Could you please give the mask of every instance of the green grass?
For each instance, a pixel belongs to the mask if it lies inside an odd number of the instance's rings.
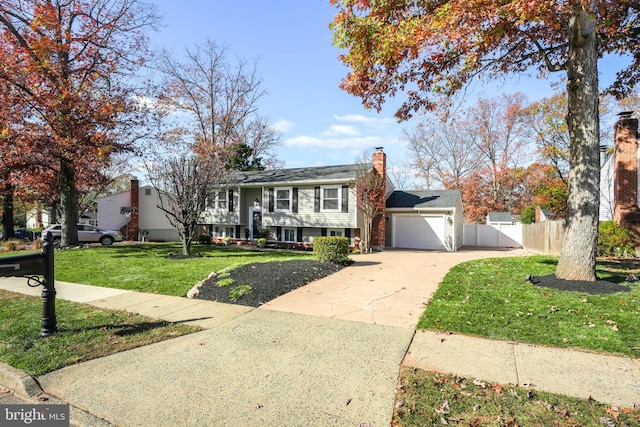
[[[108,247],[97,247],[57,251],[55,257],[55,272],[56,280],[99,286],[179,296],[183,296],[198,282],[204,279],[211,272],[216,272],[229,267],[236,267],[247,263],[294,259],[312,259],[314,254],[307,252],[281,252],[277,251],[261,252],[229,247],[221,247],[213,245],[192,245],[192,253],[201,253],[202,257],[183,259],[166,257],[169,253],[181,254],[181,245],[177,243],[155,244],[116,245]]]
[[[248,294],[252,292],[252,287],[248,285],[240,285],[235,287],[229,291],[229,298],[234,302],[241,298],[243,296]]]
[[[49,337],[40,339],[42,304],[41,298],[23,295],[0,290],[0,361],[22,370],[33,376],[38,376],[69,365],[191,333],[201,329],[195,327],[158,320],[153,320],[140,315],[124,312],[99,309],[95,307],[56,299],[56,314],[58,331]]]
[[[40,338],[42,299],[0,290],[0,361],[36,376],[73,364],[190,333],[200,329],[124,312],[107,310],[57,299],[56,306],[58,332],[47,338]],[[183,259],[167,257],[170,253],[181,254],[181,244],[158,244],[120,245],[63,250],[55,253],[55,280],[115,288],[184,296],[195,283],[207,277],[209,273],[249,263],[279,260],[313,258],[313,254],[306,252],[260,252],[228,247],[223,248],[210,245],[193,245],[194,252],[202,252],[202,257]],[[30,251],[2,252],[0,256],[22,254]],[[235,291],[239,294],[249,291],[241,287]]]
[[[455,332],[497,339],[518,341],[560,347],[568,347],[640,357],[640,283],[630,284],[631,292],[602,295],[595,295],[537,287],[524,281],[526,274],[541,276],[554,273],[557,258],[534,256],[529,257],[488,259],[466,262],[455,267],[446,275],[419,322],[418,328]],[[631,272],[638,274],[636,270],[630,270],[601,261],[598,265],[598,277],[618,282]]]
[[[454,375],[434,373],[416,369],[405,368],[401,371],[394,415],[391,425],[404,427],[446,425],[477,426],[639,426],[640,408],[625,408],[608,406],[591,400],[580,399],[526,388],[487,382],[471,378],[462,378]]]
[[[224,278],[222,279],[217,281],[216,284],[217,287],[227,287],[233,284],[234,282],[234,280],[230,278]]]

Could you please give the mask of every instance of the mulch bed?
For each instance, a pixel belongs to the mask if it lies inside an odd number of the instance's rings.
[[[234,304],[256,307],[318,279],[323,278],[340,270],[346,266],[330,263],[323,263],[312,260],[292,260],[292,261],[256,263],[248,264],[229,271],[230,277],[233,281],[232,285],[221,287],[217,285],[218,281],[217,276],[206,281],[199,289],[199,293],[195,298]],[[248,285],[252,287],[251,292],[234,301],[229,298],[229,293],[234,287],[240,285]]]
[[[537,286],[566,291],[574,291],[596,295],[597,294],[609,294],[621,292],[630,292],[631,289],[627,286],[603,280],[598,280],[594,282],[582,281],[572,281],[559,279],[553,274],[545,276],[536,276],[529,282]]]

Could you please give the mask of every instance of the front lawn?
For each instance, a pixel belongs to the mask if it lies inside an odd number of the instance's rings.
[[[178,256],[170,257],[169,254],[181,255],[181,245],[177,243],[155,243],[151,244],[126,244],[107,247],[96,247],[56,251],[55,260],[55,280],[99,286],[178,296],[184,296],[198,282],[203,280],[212,272],[216,272],[229,267],[235,267],[254,262],[280,261],[291,259],[313,259],[313,254],[308,252],[255,251],[233,247],[223,247],[212,245],[192,245],[192,253],[203,256],[184,259]]]
[[[418,369],[402,368],[397,388],[398,391],[392,426],[433,426],[446,425],[469,426],[562,426],[570,427],[581,426],[639,426],[640,407],[631,408],[617,407],[603,404],[590,399],[580,399],[529,388],[493,383],[472,378],[464,378],[449,374],[435,373]]]
[[[58,299],[56,302],[57,332],[46,338],[39,338],[42,310],[42,302],[40,298],[0,290],[0,361],[22,370],[33,376],[38,376],[66,366],[187,334],[200,330],[200,328],[161,320],[155,320],[139,315],[122,311],[111,311]]]
[[[640,282],[626,283],[623,279],[631,273],[639,275],[635,266],[631,267],[612,262],[598,262],[598,277],[629,287],[628,291],[609,294],[592,294],[539,287],[525,281],[525,275],[543,276],[553,274],[558,258],[538,256],[526,257],[502,258],[470,261],[456,266],[446,275],[419,322],[418,328],[447,331],[496,339],[511,340],[560,347],[570,347],[640,357]]]

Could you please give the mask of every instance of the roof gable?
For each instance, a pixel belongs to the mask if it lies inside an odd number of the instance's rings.
[[[412,191],[394,191],[387,200],[387,208],[400,208],[423,209],[432,209],[455,208],[461,196],[458,190],[416,190]]]

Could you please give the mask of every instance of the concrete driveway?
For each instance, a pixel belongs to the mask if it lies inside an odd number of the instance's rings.
[[[382,252],[352,256],[355,264],[337,273],[298,289],[261,306],[261,308],[286,312],[370,323],[391,326],[414,328],[425,307],[445,275],[452,267],[462,262],[474,259],[526,255],[523,249],[464,248],[456,252],[444,252],[401,250],[386,250]]]

